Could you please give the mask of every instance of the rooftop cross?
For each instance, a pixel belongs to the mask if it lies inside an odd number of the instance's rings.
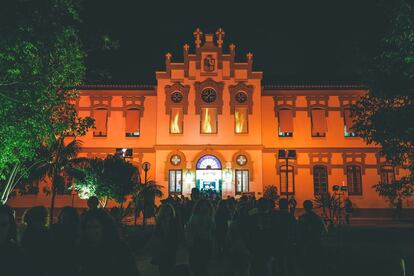
[[[186,53],[189,49],[189,45],[188,44],[184,44],[183,48],[185,52],[186,50]]]
[[[193,34],[195,38],[195,43],[197,48],[199,48],[201,44],[201,37],[203,34],[203,33],[198,27],[194,32]]]
[[[234,51],[235,47],[236,47],[235,44],[233,44],[233,43],[229,45],[229,47],[230,51]]]
[[[222,47],[223,41],[223,37],[224,39],[225,34],[224,30],[221,28],[220,28],[216,31],[217,41],[218,47]]]
[[[254,55],[250,52],[249,51],[246,55],[248,60],[251,60],[253,56]]]
[[[165,56],[167,60],[170,60],[172,56],[172,54],[168,52],[167,52]]]

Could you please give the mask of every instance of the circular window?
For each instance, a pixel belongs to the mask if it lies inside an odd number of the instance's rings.
[[[181,162],[181,157],[179,155],[175,154],[176,155],[172,155],[170,159],[171,164],[175,165],[179,165]]]
[[[171,95],[171,99],[174,103],[178,103],[181,102],[183,97],[181,93],[179,92],[173,92]]]
[[[245,155],[238,155],[236,159],[236,161],[239,166],[243,166],[247,163],[247,159]]]
[[[211,103],[215,101],[217,97],[217,94],[215,90],[211,88],[207,88],[202,91],[202,100],[207,103]]]
[[[239,103],[245,103],[247,101],[247,97],[246,93],[242,92],[238,92],[235,96],[236,101]]]

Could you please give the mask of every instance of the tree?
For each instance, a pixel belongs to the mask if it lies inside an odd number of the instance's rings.
[[[146,219],[151,217],[155,215],[155,197],[163,197],[162,186],[157,184],[155,181],[148,181],[145,183],[141,183],[138,187],[137,191],[133,194],[134,208],[134,224],[136,225],[137,218],[140,212],[144,213],[143,214],[143,225],[146,226]]]
[[[65,145],[64,137],[60,137],[50,146],[43,146],[39,151],[38,158],[39,162],[31,169],[29,179],[33,181],[42,180],[47,177],[52,181],[51,198],[50,222],[53,223],[53,217],[56,193],[63,192],[66,186],[67,178],[66,176],[76,178],[82,178],[83,174],[79,167],[82,163],[88,162],[86,158],[80,158],[76,156],[80,150],[81,142],[75,139]]]
[[[74,87],[82,82],[85,74],[85,55],[79,36],[79,0],[53,0],[31,1],[16,0],[3,2],[0,14],[0,33],[2,38],[0,42],[0,140],[3,144],[0,148],[0,177],[2,194],[6,200],[13,187],[17,185],[20,179],[16,175],[23,176],[27,174],[27,165],[32,162],[41,146],[47,147],[54,144],[68,133],[82,136],[93,123],[93,118],[78,118],[73,102],[78,98],[78,91],[66,87]]]
[[[279,198],[278,191],[277,187],[273,185],[268,185],[264,187],[263,197],[267,199],[273,201],[271,202],[276,202]]]
[[[414,78],[414,4],[405,0],[383,1],[384,8],[388,11],[390,29],[382,41],[380,54],[374,58],[366,77],[370,88],[369,93],[359,101],[353,110],[356,120],[353,131],[368,143],[381,145],[382,149],[380,153],[394,166],[399,166],[409,171],[410,175],[404,178],[395,186],[396,190],[412,190],[414,177]],[[375,187],[380,194],[391,186],[383,189],[383,184]]]
[[[82,169],[84,177],[76,180],[75,185],[75,189],[78,191],[81,198],[88,198],[93,195],[101,199],[101,203],[104,207],[110,198],[120,204],[121,208],[126,199],[127,196],[132,194],[136,189],[139,182],[139,176],[137,168],[132,164],[126,160],[116,155],[108,155],[104,160],[96,158],[89,161]]]
[[[412,185],[407,185],[407,183],[404,179],[402,180],[398,180],[394,181],[391,183],[379,183],[373,186],[373,187],[380,196],[383,197],[390,202],[392,206],[396,206],[399,200],[402,200],[406,198],[411,196],[413,193],[413,189]]]

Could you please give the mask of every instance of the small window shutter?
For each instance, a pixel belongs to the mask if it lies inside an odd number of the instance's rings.
[[[106,135],[107,133],[107,115],[108,111],[105,109],[96,109],[98,110],[94,110],[94,116],[93,116],[95,120],[95,128],[94,133],[98,134],[99,135]]]
[[[321,109],[313,109],[311,110],[312,128],[312,133],[326,133],[327,131],[327,124],[325,114],[325,110]]]
[[[345,124],[348,132],[352,132],[351,128],[352,128],[354,124],[353,122],[353,118],[352,118],[350,109],[346,109],[345,108],[344,113]]]
[[[140,127],[140,117],[140,110],[132,109],[126,111],[126,133],[139,133]]]
[[[292,110],[288,109],[281,109],[283,110],[279,110],[278,116],[279,114],[279,131],[282,132],[293,132],[293,117]]]

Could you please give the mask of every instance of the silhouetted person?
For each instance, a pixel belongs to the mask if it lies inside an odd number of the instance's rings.
[[[5,205],[0,205],[0,267],[1,275],[14,276],[21,276],[30,275],[29,271],[24,270],[27,266],[27,261],[23,252],[16,242],[17,236],[17,229],[13,210],[9,206]]]
[[[51,275],[65,275],[69,276],[74,275],[78,272],[79,266],[79,261],[77,257],[78,253],[77,250],[80,234],[80,218],[75,208],[68,206],[64,206],[59,215],[57,223],[52,225],[50,229],[52,255],[51,269]],[[68,260],[71,260],[69,266]]]
[[[170,275],[175,265],[176,261],[176,254],[178,246],[178,238],[177,225],[174,208],[171,204],[162,204],[156,216],[156,224],[152,239],[153,242],[151,248],[149,248],[152,254],[152,264],[157,265],[159,269],[159,276],[166,276]]]
[[[295,216],[295,212],[297,204],[297,202],[294,196],[295,195],[292,195],[289,200],[288,202],[290,213],[294,216]]]
[[[47,228],[48,210],[43,206],[36,206],[27,210],[24,215],[23,220],[26,225],[26,228],[23,234],[21,242],[23,248],[29,259],[29,266],[31,271],[31,275],[47,275],[49,266],[44,263],[44,259],[49,259],[52,253],[50,249],[50,239],[49,232]]]
[[[213,242],[214,221],[213,216],[213,208],[210,202],[206,199],[199,199],[194,206],[192,214],[187,227],[187,237],[189,245],[189,260],[190,266],[195,276],[207,275],[208,267],[209,262],[212,256]]]
[[[227,201],[223,200],[221,200],[218,204],[218,206],[215,215],[215,223],[216,227],[215,234],[215,239],[219,256],[222,256],[224,252],[225,248],[226,236],[227,236],[228,224],[230,220],[231,219],[229,210],[227,205]]]
[[[345,218],[346,224],[350,225],[350,218],[353,212],[353,208],[352,201],[348,198],[347,197],[344,203],[345,214]]]
[[[88,198],[87,202],[88,210],[93,210],[98,209],[99,204],[99,200],[98,197],[94,196],[92,196]]]
[[[273,267],[273,271],[274,275],[290,275],[294,274],[294,246],[296,239],[296,220],[293,214],[289,212],[288,205],[288,201],[284,198],[279,200],[279,210],[272,212],[272,239],[270,239],[273,243],[272,250],[273,248],[273,256],[275,257],[275,261]]]
[[[121,240],[118,232],[110,215],[101,209],[89,210],[85,215],[82,224],[82,234],[80,248],[78,249],[80,262],[80,276],[88,276],[92,275],[109,276],[115,275],[132,276],[140,275],[136,266],[134,257],[129,249]]]
[[[322,250],[322,239],[323,235],[327,232],[323,219],[313,211],[313,203],[309,200],[304,200],[303,206],[305,210],[305,214],[300,217],[298,223],[298,244],[302,260],[303,268],[304,275],[320,275],[321,271],[321,261],[323,251]]]

